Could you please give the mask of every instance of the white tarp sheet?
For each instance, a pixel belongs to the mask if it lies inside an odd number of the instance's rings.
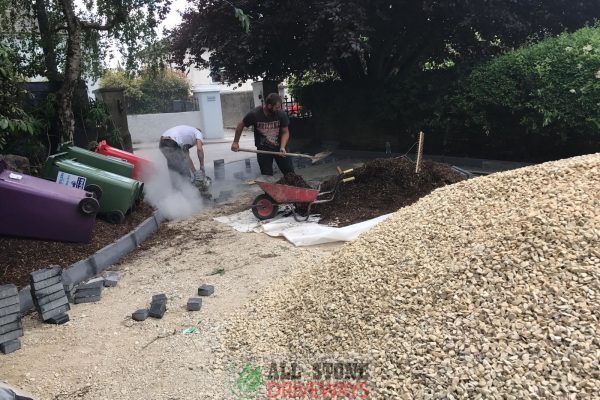
[[[306,246],[341,241],[352,241],[361,234],[389,217],[392,214],[387,214],[370,220],[340,228],[332,227],[318,224],[318,218],[311,217],[307,222],[298,222],[294,220],[293,216],[285,217],[279,216],[267,221],[258,221],[249,209],[233,215],[214,218],[214,220],[223,223],[232,227],[239,232],[252,232],[265,233],[271,236],[282,236],[296,246]]]

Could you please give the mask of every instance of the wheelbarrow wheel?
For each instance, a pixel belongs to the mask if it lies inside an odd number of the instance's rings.
[[[100,207],[99,203],[95,198],[91,197],[86,197],[79,202],[79,208],[82,214],[87,215],[93,215],[97,213]]]
[[[89,184],[91,185],[87,185],[84,190],[92,193],[94,197],[95,198],[99,201],[101,199],[103,191],[102,191],[101,187],[95,184]]]
[[[106,214],[106,220],[110,223],[115,224],[119,224],[123,222],[125,218],[125,215],[119,210],[115,210],[117,211],[112,211]]]
[[[260,220],[264,220],[274,218],[278,211],[278,206],[276,202],[269,196],[265,194],[260,194],[262,195],[257,196],[253,203],[252,207],[252,211],[255,216]]]

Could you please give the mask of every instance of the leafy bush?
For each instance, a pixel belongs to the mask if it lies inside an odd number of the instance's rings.
[[[190,85],[183,73],[169,69],[158,70],[160,71],[147,70],[137,76],[130,75],[123,71],[115,70],[107,70],[100,81],[100,87],[103,88],[115,87],[124,89],[124,93],[128,106],[129,113],[133,114],[156,113],[164,112],[176,100],[189,100],[191,96],[191,92]]]
[[[24,111],[22,106],[24,98],[28,93],[19,88],[18,82],[18,78],[14,71],[13,66],[12,54],[5,47],[0,44],[0,151],[3,153],[11,153],[28,157],[34,166],[41,161],[45,150],[37,134],[42,132],[43,124]]]
[[[527,145],[542,145],[545,151],[555,152],[559,157],[582,151],[591,143],[600,143],[600,27],[587,27],[570,34],[566,33],[554,38],[550,38],[533,45],[515,50],[478,67],[465,79],[461,82],[460,89],[451,100],[450,115],[461,125],[471,130],[478,130],[492,139],[495,144],[508,141],[514,146]],[[449,121],[455,130],[458,124]],[[567,154],[558,154],[566,147]]]

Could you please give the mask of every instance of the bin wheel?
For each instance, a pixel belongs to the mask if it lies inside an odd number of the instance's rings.
[[[278,206],[276,202],[272,198],[266,194],[261,194],[255,198],[252,207],[252,212],[259,220],[263,220],[273,218],[277,214],[278,210]]]
[[[99,203],[95,198],[91,197],[86,197],[79,202],[79,208],[83,215],[92,215],[97,213],[100,207]]]
[[[84,190],[85,190],[92,193],[97,200],[100,200],[102,196],[103,192],[100,186],[99,186],[95,184],[89,184],[91,185],[87,185]]]
[[[112,211],[106,214],[106,220],[110,223],[115,224],[119,224],[123,222],[125,218],[125,216],[121,211],[117,210],[116,211]]]

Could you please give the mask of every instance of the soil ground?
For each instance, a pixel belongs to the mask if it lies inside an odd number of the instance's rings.
[[[71,321],[61,327],[40,323],[35,312],[23,318],[25,333],[22,339],[22,349],[12,354],[0,356],[0,378],[10,384],[31,393],[37,399],[230,399],[227,389],[228,375],[221,349],[225,321],[255,295],[279,278],[302,266],[303,262],[318,262],[333,252],[340,245],[325,245],[306,248],[296,248],[285,240],[255,233],[239,233],[213,220],[215,216],[228,215],[246,209],[257,193],[248,193],[229,204],[225,204],[183,221],[166,223],[135,252],[112,269],[119,271],[120,281],[117,287],[105,289],[98,303],[74,305],[69,313]],[[143,322],[134,322],[130,317],[132,312],[149,306],[153,294],[164,293],[168,296],[167,312],[162,319],[148,319]],[[203,300],[202,310],[188,313],[185,308],[188,298],[197,296],[197,287],[204,283],[214,284],[216,294]],[[180,331],[193,325],[199,329],[198,334],[184,335]]]
[[[122,224],[110,224],[98,218],[93,230],[91,243],[75,243],[48,241],[0,236],[0,284],[12,283],[21,288],[29,284],[29,274],[34,271],[52,265],[59,265],[64,268],[91,255],[136,228],[139,224],[152,215],[154,211],[151,206],[143,202],[129,215]]]
[[[228,215],[247,209],[258,192],[255,188],[235,200],[182,221],[166,223],[137,250],[112,268],[120,273],[120,281],[117,287],[105,289],[101,300],[97,303],[74,305],[69,313],[71,321],[61,326],[42,324],[33,312],[23,318],[25,334],[20,351],[0,357],[0,379],[14,386],[29,392],[37,399],[229,399],[228,384],[230,377],[226,355],[222,350],[222,341],[228,321],[256,296],[277,280],[310,263],[320,263],[342,245],[336,244],[297,248],[283,239],[255,233],[240,233],[213,220],[217,216]],[[130,317],[135,310],[148,307],[152,296],[164,292],[168,298],[167,312],[163,318],[134,322]],[[202,309],[198,312],[188,312],[185,307],[188,299],[197,296],[197,288],[204,283],[215,285],[215,295],[203,299]],[[307,179],[331,175],[332,165],[297,171]],[[192,326],[198,328],[198,333],[186,335],[181,331]],[[354,165],[347,163],[340,166],[344,169]]]

